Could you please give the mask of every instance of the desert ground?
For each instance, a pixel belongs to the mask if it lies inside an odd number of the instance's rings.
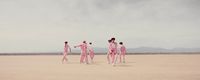
[[[24,55],[16,56],[0,56],[0,80],[200,80],[200,55],[197,54],[193,55],[183,55],[179,54],[181,55],[127,55],[126,58],[126,63],[119,63],[114,67],[106,62],[106,55],[96,55],[93,64],[80,64],[79,61],[79,55],[68,55],[68,59],[69,59],[67,63],[63,64],[61,62],[62,55],[30,55],[22,56]]]

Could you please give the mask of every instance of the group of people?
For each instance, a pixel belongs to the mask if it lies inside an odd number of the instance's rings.
[[[87,45],[86,41],[83,41],[83,43],[79,45],[73,47],[75,48],[80,47],[81,51],[81,54],[80,63],[84,63],[85,62],[87,64],[89,64],[88,57],[88,52],[89,50],[89,54],[90,58],[92,64],[93,63],[94,53],[93,46],[92,48],[92,44],[90,41],[89,46]],[[71,52],[71,50],[70,46],[69,46],[67,41],[63,42],[65,43],[64,48],[62,62],[63,63],[68,61],[67,54],[68,56],[68,52]]]
[[[115,38],[112,38],[108,40],[108,44],[109,42],[108,47],[107,58],[108,64],[112,64],[114,66],[116,63],[118,58],[119,58],[119,62],[122,63],[122,62],[125,63],[125,59],[126,49],[124,45],[123,46],[123,42],[119,42],[119,47],[118,44],[115,40]],[[82,41],[84,42],[79,45],[73,47],[75,48],[80,47],[81,51],[80,63],[82,63],[89,64],[88,55],[90,56],[90,62],[93,63],[94,61],[93,62],[94,57],[95,53],[94,55],[94,50],[92,46],[92,43],[90,42],[88,47],[88,45],[86,41]],[[67,56],[68,52],[71,52],[71,50],[70,46],[69,46],[67,41],[65,41],[64,50],[63,54],[62,63],[66,62],[67,60],[68,62]]]
[[[122,63],[122,62],[125,63],[125,59],[126,49],[124,45],[123,46],[123,42],[119,42],[119,46],[120,44],[119,49],[118,51],[118,45],[116,41],[115,43],[115,38],[110,38],[112,39],[108,40],[109,45],[108,46],[107,58],[108,64],[110,64],[115,65],[117,61],[118,57],[120,59],[119,62]],[[123,62],[122,60],[123,57]],[[110,59],[111,57],[111,61]]]

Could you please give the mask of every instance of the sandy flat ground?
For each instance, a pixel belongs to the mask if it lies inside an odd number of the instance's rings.
[[[62,56],[0,56],[0,80],[200,80],[200,55],[128,55],[127,58],[127,62],[123,64],[118,64],[114,67],[111,65],[107,64],[105,55],[99,55],[95,56],[95,62],[96,63],[87,65],[85,64],[79,64],[79,56],[77,55],[69,55],[69,62],[65,64],[61,64],[61,60]]]

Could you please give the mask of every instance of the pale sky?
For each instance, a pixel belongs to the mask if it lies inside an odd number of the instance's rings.
[[[112,37],[115,37],[118,42],[120,41],[124,42],[124,43],[127,48],[147,47],[168,48],[166,49],[177,48],[200,48],[200,0],[0,0],[0,52],[43,52],[62,51],[63,47],[63,42],[67,40],[71,46],[76,45],[80,43],[84,40],[94,43],[94,47],[107,47],[107,40]]]

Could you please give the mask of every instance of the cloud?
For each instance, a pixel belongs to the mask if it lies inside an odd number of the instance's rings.
[[[1,46],[0,44],[1,51],[16,51],[26,49],[30,51],[34,48],[40,51],[54,51],[62,49],[62,42],[66,40],[70,40],[72,45],[79,44],[82,40],[86,40],[96,42],[95,46],[100,47],[107,47],[107,39],[111,37],[116,37],[118,41],[125,41],[127,47],[134,47],[147,46],[167,48],[184,47],[200,47],[198,46],[200,38],[198,38],[199,33],[200,18],[199,13],[200,15],[200,1],[198,0],[83,0],[33,0],[0,0],[0,26]],[[33,46],[26,48],[30,45],[34,45]],[[13,45],[12,49],[8,48]],[[21,49],[13,49],[16,47]],[[50,48],[47,46],[52,46]]]

